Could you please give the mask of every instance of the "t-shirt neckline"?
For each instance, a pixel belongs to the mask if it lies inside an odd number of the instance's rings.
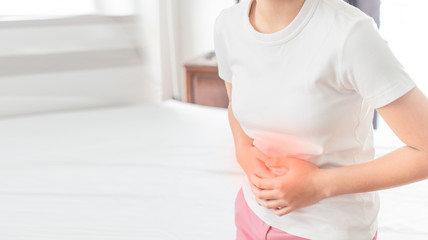
[[[286,42],[297,36],[303,29],[309,21],[315,11],[317,4],[320,0],[305,0],[299,12],[292,22],[284,28],[274,33],[262,33],[256,30],[251,23],[249,18],[249,14],[253,0],[248,0],[245,9],[243,16],[244,23],[246,31],[254,37],[257,41],[267,44],[278,44]]]

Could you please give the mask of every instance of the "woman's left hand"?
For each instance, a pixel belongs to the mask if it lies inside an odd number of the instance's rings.
[[[319,168],[310,162],[295,158],[274,157],[266,161],[266,165],[271,168],[285,168],[286,172],[284,175],[273,178],[262,178],[254,174],[250,175],[250,179],[252,190],[256,197],[258,204],[272,210],[276,215],[281,216],[285,215],[295,210],[314,204],[327,196],[322,181],[322,177],[325,170]]]

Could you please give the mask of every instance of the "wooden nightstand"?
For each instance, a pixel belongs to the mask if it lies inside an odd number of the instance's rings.
[[[227,92],[224,81],[219,78],[216,59],[210,54],[208,54],[191,60],[185,63],[184,66],[186,70],[186,78],[187,102],[192,103],[209,106],[227,108],[228,104],[228,99]]]

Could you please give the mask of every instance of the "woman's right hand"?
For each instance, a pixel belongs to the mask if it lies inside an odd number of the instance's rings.
[[[238,162],[243,169],[248,178],[251,174],[255,174],[262,178],[270,178],[277,177],[266,165],[265,163],[270,157],[266,155],[253,145],[249,146],[241,147],[237,150],[237,158]]]

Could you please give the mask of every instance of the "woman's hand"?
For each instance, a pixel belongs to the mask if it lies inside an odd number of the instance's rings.
[[[284,175],[273,178],[268,178],[255,174],[250,175],[250,179],[252,190],[256,197],[257,202],[262,206],[272,210],[277,216],[282,216],[300,208],[302,208],[314,204],[327,196],[321,182],[324,171],[312,163],[296,158],[275,157],[265,161],[268,168],[284,168],[288,171]]]
[[[249,179],[251,175],[255,174],[263,178],[272,178],[278,176],[269,170],[271,169],[266,166],[265,162],[269,160],[270,157],[261,152],[258,148],[252,145],[248,147],[240,147],[237,153],[237,159],[242,168],[246,174]]]

